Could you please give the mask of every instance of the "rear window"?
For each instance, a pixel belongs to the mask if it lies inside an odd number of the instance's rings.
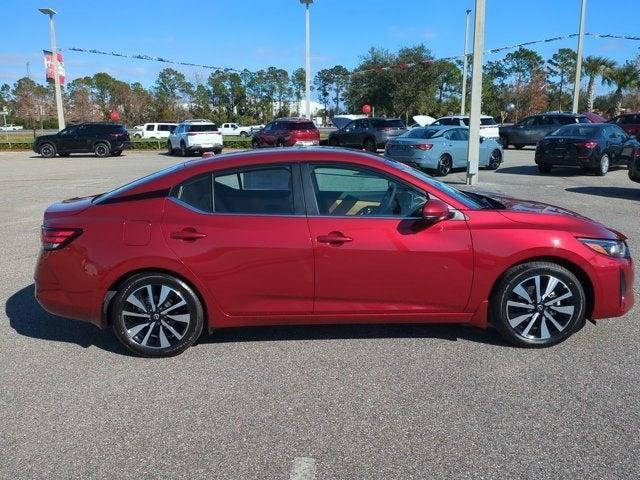
[[[188,131],[191,132],[213,132],[218,131],[218,129],[217,125],[213,124],[190,124],[189,127]]]
[[[592,126],[575,124],[573,125],[567,125],[560,128],[551,133],[550,136],[567,136],[572,137],[591,138],[597,135],[598,131],[601,128],[598,126]]]
[[[99,204],[104,203],[113,198],[127,191],[140,186],[174,172],[184,167],[184,164],[176,164],[138,179],[108,192],[95,197],[92,201],[95,204]]]
[[[480,125],[485,126],[496,125],[496,121],[491,117],[481,117],[480,121]],[[464,125],[468,127],[470,123],[470,122],[469,118],[463,118],[462,121]]]
[[[379,120],[373,120],[372,123],[374,128],[405,128],[404,123],[399,119],[381,119],[383,120],[377,119]]]
[[[443,130],[431,128],[415,128],[402,135],[402,137],[407,138],[422,138],[426,139],[431,138],[436,136]]]
[[[315,124],[312,123],[314,122],[290,122],[286,124],[285,124],[287,129],[290,130],[315,130],[316,128]]]

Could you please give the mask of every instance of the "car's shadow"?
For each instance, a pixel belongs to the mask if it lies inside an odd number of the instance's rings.
[[[566,188],[565,191],[577,193],[612,198],[640,201],[640,186],[633,188],[610,186],[594,186],[574,187]]]
[[[525,165],[509,167],[501,167],[495,172],[501,174],[532,175],[543,177],[560,177],[597,176],[596,172],[588,169],[582,169],[578,167],[572,167],[554,166],[550,173],[541,173],[538,169],[537,165]],[[611,167],[610,172],[622,169],[626,170],[626,167],[621,165],[616,165]]]
[[[492,345],[508,346],[494,329],[482,330],[474,327],[461,325],[413,324],[382,325],[378,324],[344,325],[277,326],[261,327],[244,327],[220,329],[209,335],[205,333],[200,337],[198,344],[241,342],[263,342],[309,340],[408,338],[432,338],[453,341],[460,339]],[[133,355],[119,343],[110,329],[103,331],[88,323],[66,319],[48,313],[41,308],[34,296],[34,285],[31,284],[12,295],[6,302],[5,311],[11,326],[17,333],[28,337],[50,341],[71,343],[86,348],[93,346],[121,355]]]

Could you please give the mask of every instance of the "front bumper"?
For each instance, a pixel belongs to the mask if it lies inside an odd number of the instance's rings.
[[[623,259],[615,259],[598,255],[592,262],[595,276],[592,280],[594,284],[595,301],[592,316],[592,320],[617,317],[627,313],[634,305],[633,285],[634,281],[634,266],[631,258]]]

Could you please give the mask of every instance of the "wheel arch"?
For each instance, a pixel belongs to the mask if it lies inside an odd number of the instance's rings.
[[[565,258],[549,255],[535,256],[522,259],[506,267],[494,281],[488,296],[488,301],[491,302],[494,297],[498,285],[508,271],[514,267],[525,263],[534,262],[547,262],[557,264],[567,269],[577,277],[584,289],[587,302],[585,312],[585,317],[590,318],[593,312],[595,304],[595,291],[593,283],[586,271],[579,265]]]
[[[139,268],[122,274],[112,282],[106,291],[103,300],[101,314],[101,321],[103,326],[107,326],[111,325],[111,308],[118,289],[125,281],[134,276],[144,273],[149,274],[160,273],[172,276],[187,284],[197,296],[201,304],[204,315],[204,325],[210,329],[209,320],[209,311],[207,303],[200,290],[188,277],[169,269],[152,267],[154,268]]]

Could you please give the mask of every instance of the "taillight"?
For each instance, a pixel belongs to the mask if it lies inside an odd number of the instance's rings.
[[[431,150],[433,148],[433,144],[419,144],[415,145],[411,145],[411,148],[417,149],[423,151]]]
[[[597,142],[593,141],[588,141],[586,142],[578,142],[577,141],[576,146],[580,146],[584,147],[588,149],[594,149],[598,146]]]
[[[82,233],[82,229],[63,229],[46,227],[42,227],[41,232],[41,239],[43,250],[53,250],[62,248],[67,245]]]

